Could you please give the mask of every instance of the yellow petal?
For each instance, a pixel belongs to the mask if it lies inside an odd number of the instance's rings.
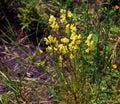
[[[65,37],[66,38],[62,38],[61,41],[61,42],[65,43],[69,43],[69,39]]]

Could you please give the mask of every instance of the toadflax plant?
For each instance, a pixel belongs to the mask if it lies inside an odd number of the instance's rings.
[[[49,55],[50,61],[51,59],[52,65],[49,67],[53,67],[54,71],[50,72],[51,78],[54,83],[50,91],[53,95],[53,100],[61,104],[101,104],[102,100],[104,100],[104,97],[109,98],[104,90],[108,88],[103,84],[104,80],[101,74],[97,76],[98,72],[97,73],[98,68],[97,67],[98,63],[94,59],[97,55],[97,50],[98,52],[97,45],[99,40],[98,39],[96,35],[90,31],[91,32],[85,32],[89,35],[81,34],[82,32],[79,31],[77,27],[78,22],[74,19],[74,15],[71,11],[63,9],[60,9],[60,16],[61,17],[57,18],[52,15],[50,15],[49,22],[49,24],[51,28],[51,32],[49,36],[44,38],[44,40],[47,46],[46,51]],[[109,69],[109,65],[108,67],[105,69]],[[99,78],[101,77],[102,81]],[[109,80],[111,79],[106,79]]]
[[[51,75],[52,75],[52,79],[54,80],[55,84],[55,85],[53,88],[56,94],[56,100],[58,100],[58,102],[61,102],[69,104],[77,104],[80,102],[86,102],[88,99],[90,88],[89,83],[90,81],[88,72],[87,67],[82,59],[81,59],[83,54],[87,55],[89,53],[93,50],[94,50],[94,46],[95,44],[93,40],[92,39],[92,34],[90,34],[87,38],[80,34],[77,29],[75,19],[74,21],[73,13],[70,12],[72,11],[66,11],[65,9],[61,9],[60,12],[60,17],[58,20],[52,15],[50,15],[49,22],[49,24],[52,30],[50,35],[49,36],[44,38],[44,42],[45,41],[47,46],[46,50],[50,57],[53,63],[54,71]]]

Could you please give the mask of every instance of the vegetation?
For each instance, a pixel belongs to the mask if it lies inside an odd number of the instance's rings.
[[[21,0],[20,5],[17,9],[18,12],[17,17],[19,20],[18,24],[20,27],[20,31],[22,31],[22,38],[18,38],[20,34],[15,32],[15,25],[11,23],[8,18],[4,25],[1,29],[1,41],[3,49],[1,52],[0,69],[0,80],[1,78],[0,87],[0,103],[3,104],[10,104],[8,103],[17,104],[81,104],[120,104],[120,46],[119,48],[120,40],[120,29],[119,31],[120,25],[119,20],[120,14],[120,7],[119,0],[115,2],[115,0],[97,0],[93,2],[88,0],[75,1],[71,0],[48,0]],[[21,43],[24,39],[25,42]],[[36,43],[33,46],[34,41]],[[9,59],[3,59],[7,57]]]

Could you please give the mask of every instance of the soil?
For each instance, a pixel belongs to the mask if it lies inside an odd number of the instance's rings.
[[[51,83],[50,78],[47,72],[41,67],[34,64],[33,65],[33,61],[36,62],[43,60],[47,57],[46,56],[45,51],[44,53],[40,55],[38,51],[36,54],[36,50],[38,46],[35,45],[36,41],[28,41],[28,38],[25,37],[25,35],[27,31],[21,30],[20,22],[17,17],[18,12],[16,8],[18,7],[8,8],[7,9],[4,5],[2,9],[0,6],[1,13],[0,11],[0,16],[3,18],[0,18],[0,29],[1,30],[4,32],[15,41],[19,44],[18,45],[12,45],[12,43],[7,37],[6,38],[0,30],[0,34],[0,71],[4,73],[10,78],[13,80],[15,79],[19,79],[24,78],[22,79],[26,82],[21,86],[20,87],[22,91],[24,87],[24,94],[29,97],[27,102],[24,98],[23,100],[28,103],[25,104],[29,104],[32,100],[32,104],[52,104],[50,100],[52,95],[51,95],[45,90],[44,89]],[[4,80],[4,78],[0,75],[1,82],[0,83],[0,94],[3,94],[11,91],[11,89],[10,88],[3,84],[2,80]],[[15,38],[14,36],[12,37],[10,32],[9,33],[9,28],[8,24],[10,24],[15,34]],[[39,49],[40,47],[43,51],[45,48],[46,47],[42,45],[42,46],[40,45]],[[36,91],[29,91],[29,89],[28,89],[30,87]],[[34,96],[40,96],[40,98],[31,98]],[[30,58],[30,56],[32,56],[34,55],[33,59]],[[4,44],[3,40],[7,42]],[[47,61],[46,64],[50,62],[48,61]],[[28,59],[26,62],[25,59]],[[10,101],[11,103],[12,104],[14,103]],[[24,102],[20,103],[22,104]],[[34,34],[34,29],[33,32]],[[41,93],[41,97],[40,95]],[[19,45],[19,48],[18,46]]]

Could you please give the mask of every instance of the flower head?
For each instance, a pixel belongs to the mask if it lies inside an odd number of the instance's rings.
[[[49,19],[49,24],[51,25],[54,21],[55,23],[56,19],[52,14]]]
[[[74,58],[74,55],[72,54],[71,53],[69,57],[71,58],[69,59],[72,59]]]
[[[47,39],[45,36],[44,40],[46,43],[46,45],[52,44],[52,43],[56,45],[58,44],[58,39],[57,41],[56,37],[54,37],[51,35],[49,35]]]
[[[85,42],[87,46],[87,49],[85,50],[87,54],[88,53],[92,50],[93,50],[94,46],[94,41],[92,39],[91,41],[93,34],[89,34],[89,36],[88,36],[86,41]]]
[[[66,10],[64,9],[60,9],[60,14],[61,16],[65,16],[66,14]]]
[[[68,17],[71,18],[73,17],[73,15],[71,11],[68,11]]]
[[[76,32],[77,30],[77,29],[74,24],[71,24],[70,28],[71,30],[71,32]]]
[[[68,34],[70,31],[70,24],[67,24],[65,30],[66,33]]]
[[[52,46],[48,46],[46,49],[46,50],[48,53],[53,51],[53,47]]]
[[[61,42],[65,43],[69,43],[69,39],[65,37],[61,39]]]
[[[43,52],[39,47],[39,53],[42,54]]]
[[[117,5],[115,5],[114,9],[115,7],[115,10],[118,10],[120,7]]]
[[[67,46],[63,45],[64,44],[59,44],[58,46],[60,54],[61,52],[63,56],[64,55],[68,52]]]
[[[113,69],[117,69],[117,64],[113,64],[112,67]]]
[[[57,24],[56,19],[52,14],[49,19],[49,23],[52,29],[55,31],[59,29],[59,25]]]
[[[73,32],[70,37],[71,40],[76,40],[77,38],[77,36],[75,32]]]
[[[66,24],[67,22],[66,17],[65,16],[61,16],[61,19],[60,20],[62,24]]]
[[[60,54],[59,58],[59,62],[62,62],[63,60],[63,58]]]

